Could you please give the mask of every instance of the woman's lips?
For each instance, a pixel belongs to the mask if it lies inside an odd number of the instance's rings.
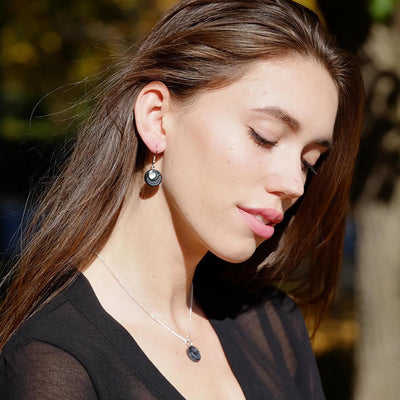
[[[257,235],[265,239],[269,239],[273,235],[274,231],[274,225],[282,221],[283,217],[282,213],[278,211],[273,209],[269,209],[253,208],[249,209],[240,207],[238,209],[244,220],[250,229]]]

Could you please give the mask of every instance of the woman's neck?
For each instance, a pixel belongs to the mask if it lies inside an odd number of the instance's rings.
[[[159,315],[169,315],[173,317],[177,313],[186,312],[188,305],[190,289],[197,264],[205,254],[207,250],[202,246],[192,244],[200,242],[193,238],[193,234],[182,226],[176,226],[176,222],[166,202],[160,201],[161,192],[159,196],[127,202],[108,241],[99,254],[106,264],[119,278],[126,288],[136,295],[137,300]],[[110,273],[97,258],[90,267],[84,272],[89,279],[113,279]]]

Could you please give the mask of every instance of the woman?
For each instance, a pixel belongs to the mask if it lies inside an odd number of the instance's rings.
[[[66,167],[43,201],[18,264],[19,268],[2,309],[1,340],[1,391],[10,399],[324,399],[303,318],[291,299],[270,285],[282,283],[291,298],[302,304],[318,304],[322,314],[333,295],[338,277],[346,208],[360,133],[363,91],[358,68],[352,58],[336,46],[312,12],[289,0],[264,1],[184,0],[173,6],[107,83]]]

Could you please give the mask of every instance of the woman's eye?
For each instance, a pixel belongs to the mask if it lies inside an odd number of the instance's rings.
[[[264,148],[270,148],[276,145],[277,143],[278,142],[271,141],[261,136],[251,128],[249,128],[249,134],[253,141],[258,145]]]
[[[307,172],[307,171],[311,171],[312,174],[317,175],[318,175],[318,173],[315,165],[312,165],[308,163],[308,162],[303,159],[302,162],[302,169]]]

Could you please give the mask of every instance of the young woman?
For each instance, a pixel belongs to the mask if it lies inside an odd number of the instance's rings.
[[[65,169],[44,198],[30,229],[8,296],[2,306],[0,376],[0,391],[4,399],[324,399],[323,392],[302,316],[294,303],[317,304],[322,313],[333,295],[338,278],[346,210],[361,126],[363,91],[358,67],[350,55],[339,49],[312,12],[289,0],[181,0],[167,13],[107,83]],[[288,295],[274,288],[283,287]]]

